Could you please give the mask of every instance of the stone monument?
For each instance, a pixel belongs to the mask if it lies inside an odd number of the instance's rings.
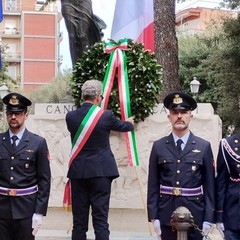
[[[139,157],[140,166],[136,167],[129,166],[124,135],[121,133],[112,133],[110,139],[111,143],[111,147],[116,158],[120,176],[119,178],[115,179],[112,185],[112,191],[110,205],[111,208],[136,208],[141,209],[146,207],[146,196],[148,165],[148,161],[151,148],[154,141],[170,133],[171,131],[171,125],[168,120],[167,116],[168,110],[164,108],[163,104],[159,104],[154,110],[154,114],[150,116],[143,122],[136,124],[135,129],[136,140]],[[65,123],[65,114],[75,108],[73,102],[70,103],[48,104],[35,104],[35,115],[29,115],[26,125],[28,129],[46,138],[50,153],[50,162],[52,174],[52,185],[49,206],[58,207],[62,206],[63,195],[65,184],[67,180],[66,176],[68,169],[68,164],[71,147],[71,143],[70,136]],[[215,158],[217,154],[219,142],[222,136],[222,122],[218,115],[214,114],[211,104],[203,104],[199,103],[197,108],[193,113],[193,119],[189,127],[193,133],[211,142],[212,147]]]

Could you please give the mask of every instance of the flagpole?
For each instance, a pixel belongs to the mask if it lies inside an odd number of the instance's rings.
[[[146,209],[146,204],[144,200],[144,196],[142,188],[142,184],[141,184],[139,175],[137,166],[133,167],[135,168],[135,170],[137,178],[140,191],[141,195],[141,197],[144,208],[147,219],[148,219],[147,208]],[[151,236],[152,236],[152,231],[150,222],[148,220],[148,229]]]

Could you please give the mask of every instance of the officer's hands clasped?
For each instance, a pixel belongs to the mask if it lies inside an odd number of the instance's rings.
[[[224,229],[225,231],[224,224],[222,223],[216,223],[216,228],[219,232],[223,239],[225,239],[224,234]]]
[[[212,229],[212,223],[206,222],[204,220],[202,228],[202,235],[205,237],[202,239],[208,239],[206,237],[209,235]]]

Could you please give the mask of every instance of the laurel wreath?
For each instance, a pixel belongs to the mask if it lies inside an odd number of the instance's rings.
[[[148,116],[154,112],[154,108],[158,103],[158,97],[163,89],[162,78],[162,70],[160,65],[156,62],[155,55],[144,49],[143,44],[136,43],[129,39],[128,40],[128,48],[126,51],[129,86],[131,105],[131,110],[133,117],[134,115],[135,122],[144,121]],[[73,69],[73,76],[70,85],[71,85],[72,93],[76,106],[80,107],[82,102],[81,95],[81,87],[86,80],[93,79],[104,80],[105,73],[109,59],[109,55],[104,52],[106,42],[102,42],[100,43],[96,43],[90,50],[86,51],[76,63]],[[113,113],[120,118],[120,109],[118,93],[117,78],[117,74],[116,74],[111,94],[108,105],[108,109],[111,109]],[[113,44],[118,44],[116,41],[110,40]]]

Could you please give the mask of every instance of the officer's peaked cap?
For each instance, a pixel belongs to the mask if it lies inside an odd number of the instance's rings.
[[[170,110],[177,109],[188,110],[192,110],[196,109],[197,105],[197,103],[193,97],[187,94],[180,92],[173,92],[166,96],[163,102],[164,106],[168,109]]]
[[[9,94],[5,96],[2,100],[5,105],[6,103],[6,107],[7,111],[18,112],[20,112],[26,110],[28,106],[30,106],[32,103],[29,99],[18,93],[9,93]]]

